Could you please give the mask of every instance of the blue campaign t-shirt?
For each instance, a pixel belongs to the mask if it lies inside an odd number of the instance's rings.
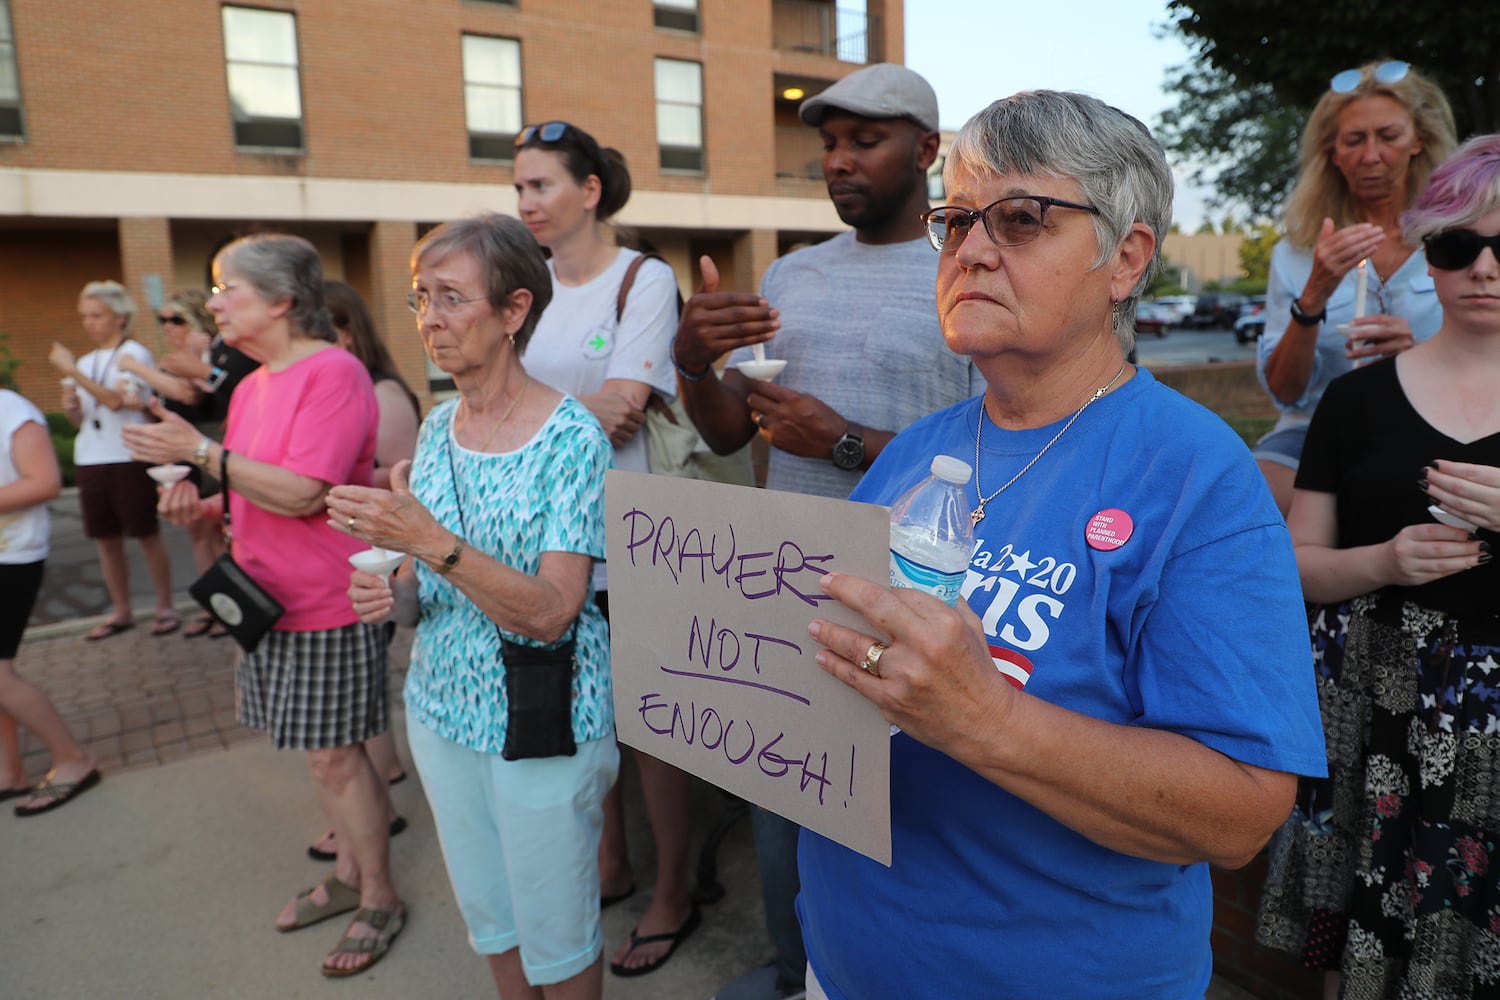
[[[1177,732],[1249,765],[1322,776],[1325,763],[1307,629],[1289,534],[1243,442],[1216,417],[1141,371],[1088,409],[1023,477],[986,507],[963,593],[983,622],[996,668],[1032,696],[1105,721]],[[891,787],[893,862],[889,869],[807,830],[801,835],[799,908],[811,966],[833,1000],[914,997],[1201,998],[1211,977],[1211,890],[1207,864],[1175,865],[1130,857],[1098,845],[935,750],[903,734],[893,737]],[[921,420],[887,446],[850,499],[889,504],[943,452],[973,461],[980,400],[975,398]],[[988,495],[1022,468],[1063,425],[1014,432],[985,423],[980,487]]]

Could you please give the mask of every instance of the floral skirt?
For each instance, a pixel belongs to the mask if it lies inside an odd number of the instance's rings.
[[[1328,779],[1301,779],[1296,807],[1273,841],[1257,932],[1259,943],[1300,956],[1306,965],[1342,972],[1345,999],[1500,997],[1500,789],[1500,622],[1467,623],[1411,603],[1368,595],[1339,605],[1316,606],[1309,621],[1330,772]]]

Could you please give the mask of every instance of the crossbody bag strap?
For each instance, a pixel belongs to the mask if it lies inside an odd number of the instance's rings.
[[[630,263],[622,279],[617,297],[616,319],[618,324],[622,319],[628,296],[640,268],[649,258],[668,264],[659,254],[640,252]],[[655,411],[674,425],[679,423],[666,399],[653,389],[648,398],[646,409]],[[680,318],[683,305],[680,289],[677,293],[677,310]]]
[[[231,451],[221,445],[221,454],[219,466],[219,478],[223,497],[222,512],[223,536],[227,551],[232,543],[229,476],[227,470],[227,461]]]

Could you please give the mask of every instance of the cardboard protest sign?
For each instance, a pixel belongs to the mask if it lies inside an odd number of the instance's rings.
[[[611,621],[611,650],[617,731],[621,740],[883,863],[890,865],[889,726],[872,704],[819,668],[807,626],[815,616],[869,631],[862,619],[819,591],[819,576],[832,570],[882,581],[888,577],[889,514],[881,507],[793,494],[612,470],[606,478],[606,523]]]

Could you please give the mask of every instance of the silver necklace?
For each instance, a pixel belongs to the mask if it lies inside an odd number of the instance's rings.
[[[1127,366],[1126,361],[1109,382],[1095,391],[1087,401],[1077,410],[1057,433],[1015,475],[987,497],[980,492],[980,474],[981,440],[985,414],[984,401],[981,397],[976,435],[975,462],[974,466],[975,474],[974,480],[978,505],[971,513],[971,522],[976,527],[984,518],[986,505],[1004,492],[1036,464],[1073,424],[1090,405],[1102,397],[1122,375]]]

